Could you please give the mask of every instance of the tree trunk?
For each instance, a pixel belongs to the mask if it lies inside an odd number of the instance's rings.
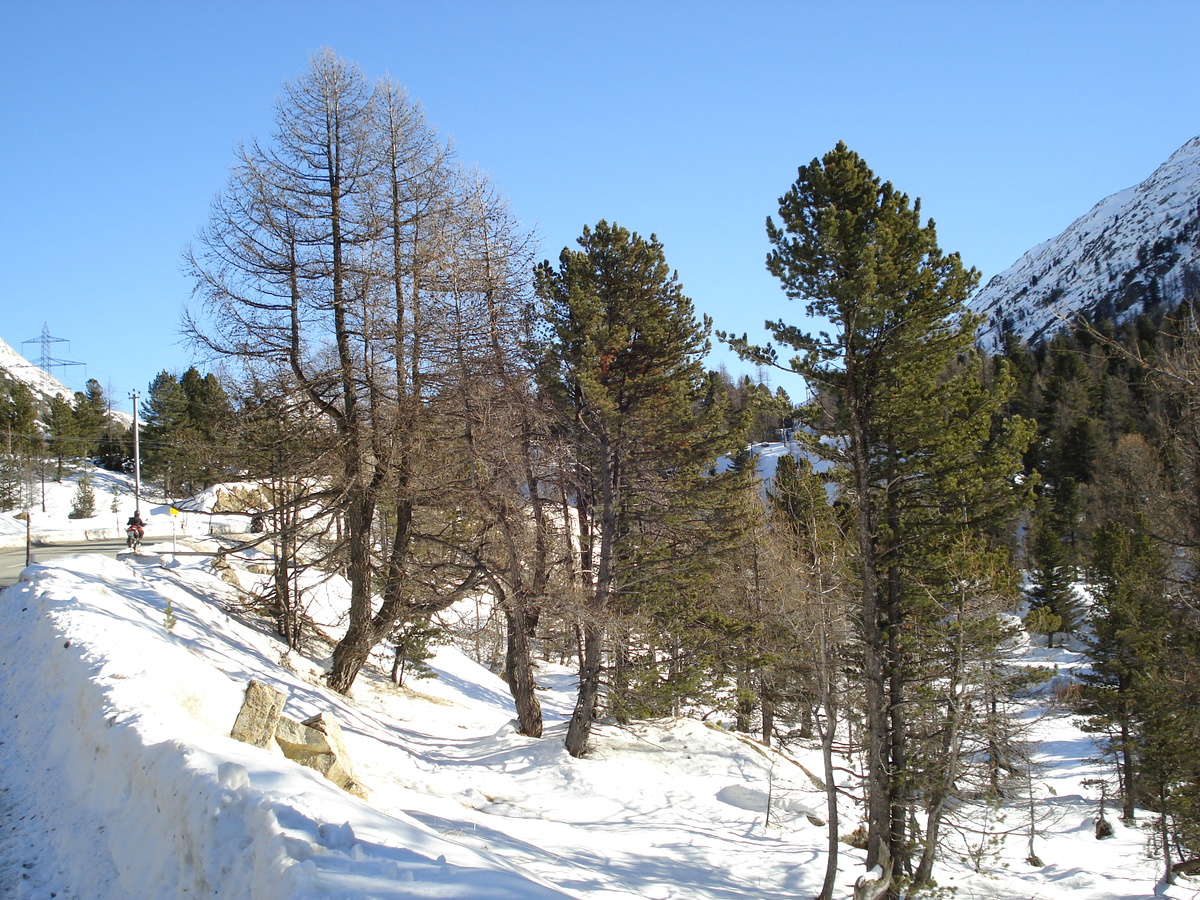
[[[516,706],[519,732],[528,737],[541,737],[543,732],[542,712],[536,693],[529,639],[531,635],[530,612],[523,607],[505,611],[507,631],[507,649],[505,667],[506,678]]]
[[[599,521],[599,539],[594,586],[589,603],[589,620],[584,625],[583,663],[580,669],[577,702],[568,728],[566,747],[572,757],[581,757],[586,753],[589,738],[599,704],[604,642],[604,625],[612,583],[617,527],[617,510],[620,492],[619,467],[610,443],[602,438],[599,445],[601,502]],[[590,523],[581,518],[581,537],[582,575],[590,581],[592,569],[592,540]]]
[[[751,674],[747,666],[740,666],[736,678],[736,697],[734,731],[745,733],[751,733],[751,721],[754,708],[753,693],[751,689]]]
[[[589,739],[599,702],[603,638],[603,627],[596,623],[588,623],[584,628],[584,641],[583,664],[580,671],[577,701],[568,729],[566,740],[566,749],[571,756],[578,758],[586,754]]]
[[[913,881],[914,887],[919,888],[929,885],[932,881],[932,869],[936,858],[941,825],[946,812],[947,801],[959,768],[957,764],[959,726],[961,722],[961,714],[957,708],[952,715],[952,723],[947,726],[949,733],[946,744],[943,748],[945,755],[945,767],[935,788],[928,804],[926,825],[923,849]]]
[[[885,873],[890,876],[891,784],[889,765],[889,727],[885,688],[886,676],[884,655],[883,614],[881,604],[874,529],[875,515],[872,499],[871,467],[867,455],[867,430],[853,362],[853,347],[847,350],[846,392],[850,415],[850,451],[855,481],[857,513],[856,522],[860,556],[861,610],[858,623],[863,644],[863,675],[865,702],[865,741],[867,794],[866,815],[868,832],[866,868],[886,864]]]
[[[1168,814],[1169,802],[1166,789],[1160,787],[1159,796],[1159,838],[1162,848],[1164,863],[1164,869],[1163,884],[1172,885],[1175,881],[1175,870],[1172,862],[1171,843],[1171,838],[1168,820]]]
[[[767,747],[771,746],[774,730],[775,699],[765,676],[759,679],[759,693],[762,716],[761,730],[762,742]]]
[[[631,676],[632,662],[629,649],[629,633],[622,629],[610,638],[612,664],[609,677],[608,705],[609,713],[619,724],[628,725],[631,719]]]
[[[1120,727],[1121,747],[1120,756],[1122,763],[1120,777],[1122,792],[1122,819],[1127,823],[1133,823],[1135,819],[1135,764],[1133,748],[1133,738],[1130,733],[1128,709],[1122,709]]]
[[[334,649],[331,669],[327,677],[327,684],[338,693],[347,694],[374,647],[395,623],[399,610],[395,610],[392,619],[377,629],[372,613],[372,589],[370,548],[372,515],[369,501],[360,497],[357,502],[352,502],[348,505],[346,538],[349,560],[347,575],[351,590],[350,607],[347,631]]]
[[[891,778],[890,797],[890,854],[895,872],[906,873],[911,870],[911,856],[907,842],[908,793],[908,779],[905,664],[903,648],[901,644],[902,616],[897,566],[891,565],[888,572],[888,609],[887,648],[888,690],[888,748]],[[891,527],[896,528],[898,523],[893,522]]]
[[[826,613],[823,608],[819,637],[820,641],[819,682],[821,712],[817,718],[820,734],[826,802],[827,856],[823,885],[817,900],[832,900],[838,872],[838,857],[840,844],[836,776],[833,748],[837,728],[838,708],[834,691],[834,664],[830,653]]]

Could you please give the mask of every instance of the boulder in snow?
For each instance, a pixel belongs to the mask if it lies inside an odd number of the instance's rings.
[[[251,680],[248,686],[245,699],[232,729],[231,736],[236,739],[263,748],[268,748],[275,737],[276,728],[280,720],[285,698],[283,693],[263,683]]]
[[[354,778],[349,756],[337,720],[329,713],[323,713],[299,723],[285,717],[278,722],[275,732],[275,740],[287,758],[314,769],[346,791],[366,800],[366,792]]]

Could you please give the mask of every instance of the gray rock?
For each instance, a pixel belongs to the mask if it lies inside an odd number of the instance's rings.
[[[277,725],[280,720],[285,698],[283,693],[265,684],[251,680],[248,686],[245,699],[232,729],[231,736],[238,740],[264,748],[269,747],[274,739]]]

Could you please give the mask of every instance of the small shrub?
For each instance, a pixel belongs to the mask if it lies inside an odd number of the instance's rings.
[[[10,455],[2,455],[0,459],[0,511],[6,512],[15,508],[19,504],[21,493],[21,468],[14,457]]]
[[[92,518],[95,514],[95,495],[87,475],[85,474],[80,479],[73,499],[73,503],[69,518],[74,519]]]
[[[426,619],[413,622],[403,622],[397,625],[390,636],[395,651],[391,676],[394,684],[402,686],[407,675],[418,679],[436,677],[436,673],[425,663],[435,652],[434,644],[445,639],[445,630]]]

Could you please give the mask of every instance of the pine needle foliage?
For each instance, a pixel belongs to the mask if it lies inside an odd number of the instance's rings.
[[[576,249],[564,248],[555,267],[548,260],[536,268],[536,283],[547,325],[540,368],[542,381],[558,409],[571,452],[585,610],[584,651],[579,700],[568,734],[568,750],[575,755],[585,753],[592,720],[598,707],[607,631],[615,661],[610,693],[618,714],[660,705],[695,688],[696,632],[725,627],[700,601],[739,525],[722,509],[729,506],[726,485],[749,477],[741,473],[716,474],[715,460],[738,445],[717,405],[704,405],[706,379],[701,360],[707,350],[710,321],[698,319],[659,241],[602,220],[594,228],[585,227]],[[644,669],[635,680],[634,666]]]
[[[939,247],[933,221],[922,222],[920,204],[875,175],[860,156],[842,144],[799,170],[796,181],[779,202],[779,219],[766,221],[772,249],[766,263],[790,299],[802,301],[809,319],[828,323],[828,330],[812,332],[781,319],[765,323],[775,342],[795,354],[785,359],[775,345],[722,335],[742,357],[802,374],[817,396],[808,409],[810,451],[832,463],[842,499],[852,517],[858,552],[859,638],[862,647],[866,713],[868,865],[881,864],[898,876],[910,871],[909,823],[915,799],[909,772],[915,711],[908,693],[924,677],[919,625],[944,613],[942,599],[964,571],[959,548],[982,546],[969,537],[997,530],[1027,500],[1028,486],[1019,480],[1022,457],[1034,433],[1030,423],[1002,414],[1014,384],[1007,367],[986,367],[973,348],[976,320],[964,306],[979,274]]]

